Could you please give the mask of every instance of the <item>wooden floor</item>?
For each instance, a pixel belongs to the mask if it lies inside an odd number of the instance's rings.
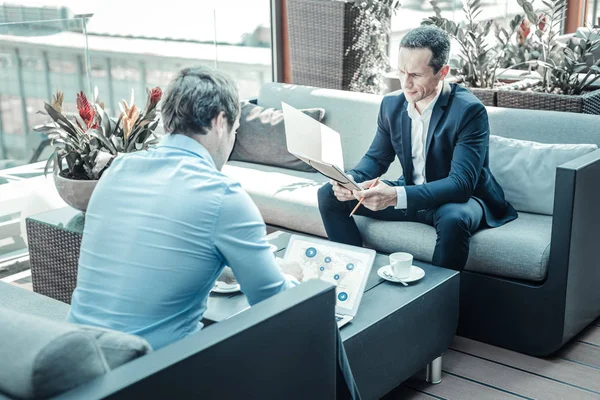
[[[388,400],[397,399],[422,400],[428,399],[467,400],[521,399],[567,400],[590,399],[600,399],[600,318],[563,348],[556,356],[549,358],[536,358],[457,336],[450,348],[443,356],[443,381],[437,385],[430,385],[420,380],[412,379],[384,398]]]
[[[411,379],[391,393],[385,396],[385,400],[407,399],[412,400],[432,400],[437,399],[460,400],[526,399],[561,400],[600,399],[600,318],[563,348],[554,358],[536,358],[457,336],[449,350],[443,356],[443,379],[440,384],[430,385],[421,380]],[[29,270],[2,279],[28,290],[32,290]]]

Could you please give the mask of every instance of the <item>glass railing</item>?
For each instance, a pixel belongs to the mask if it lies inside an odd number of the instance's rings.
[[[30,22],[4,23],[0,24],[0,170],[45,159],[50,153],[46,138],[32,130],[35,126],[47,122],[47,117],[38,113],[43,107],[45,101],[50,101],[54,93],[59,89],[64,93],[65,100],[64,107],[74,109],[76,94],[82,90],[86,92],[90,91],[90,79],[87,67],[86,37],[84,31],[84,18],[75,18]]]
[[[118,13],[99,3],[93,9],[95,14],[90,18],[73,18],[41,21],[1,23],[3,16],[7,21],[22,14],[24,7],[0,6],[0,114],[0,170],[46,159],[52,151],[43,137],[32,131],[33,127],[45,121],[44,116],[37,113],[59,88],[63,93],[66,112],[75,112],[76,92],[83,91],[90,96],[96,87],[107,112],[113,116],[119,113],[119,102],[123,99],[130,100],[132,88],[137,105],[146,101],[146,88],[158,86],[164,89],[178,70],[186,66],[203,65],[217,68],[230,74],[238,83],[241,98],[256,98],[261,85],[272,80],[271,55],[270,0],[224,0],[200,7],[200,12],[180,13],[186,6],[185,0],[172,0],[168,7],[147,8],[143,11],[132,4],[124,3]],[[46,9],[40,9],[25,16],[32,18]]]

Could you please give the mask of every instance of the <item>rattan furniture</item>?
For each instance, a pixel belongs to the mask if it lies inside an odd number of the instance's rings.
[[[288,23],[292,74],[292,79],[294,84],[315,86],[323,88],[349,90],[353,78],[359,67],[359,58],[352,46],[359,36],[360,24],[358,9],[353,2],[317,0],[294,0],[287,2]]]

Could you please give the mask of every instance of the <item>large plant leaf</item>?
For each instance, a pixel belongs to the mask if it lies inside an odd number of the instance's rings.
[[[71,122],[61,113],[54,109],[49,103],[44,103],[45,109],[49,116],[65,130],[72,135],[77,136],[77,132],[75,128]]]
[[[56,162],[56,161],[58,150],[54,150],[50,156],[49,157],[45,165],[44,170],[44,175],[46,178],[48,170],[48,169],[52,164]]]
[[[141,129],[137,131],[136,135],[130,138],[126,151],[129,152],[133,151],[134,148],[136,143],[140,137],[140,136],[148,134],[152,132],[148,129]],[[146,135],[144,138],[145,139],[140,141],[141,142],[145,141],[147,137]]]
[[[100,126],[103,132],[104,136],[108,139],[110,139],[110,137],[113,133],[113,130],[110,118],[105,110],[101,108],[99,104],[94,104],[96,111],[96,112],[99,117],[100,122]]]
[[[94,176],[100,176],[105,169],[106,169],[110,162],[114,159],[115,155],[104,151],[100,151],[96,154],[93,165],[92,172]]]
[[[101,130],[95,129],[90,129],[89,131],[88,129],[88,134],[93,137],[98,139],[113,155],[117,155],[117,150],[116,148],[110,140],[106,138]]]
[[[122,137],[119,137],[115,135],[113,135],[110,140],[111,140],[118,152],[124,152],[125,150],[124,145],[124,141]]]

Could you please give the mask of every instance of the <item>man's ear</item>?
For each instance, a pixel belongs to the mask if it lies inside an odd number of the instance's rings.
[[[446,78],[450,71],[450,66],[446,64],[440,70],[440,75],[442,80]]]
[[[219,134],[222,134],[223,132],[227,132],[227,120],[223,111],[221,111],[214,119],[213,121],[214,127]]]

